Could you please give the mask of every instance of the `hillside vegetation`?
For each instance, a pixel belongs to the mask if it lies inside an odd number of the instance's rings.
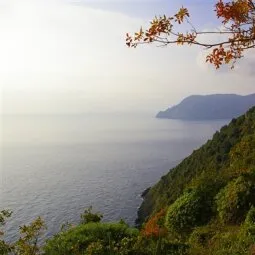
[[[172,203],[186,191],[192,190],[205,187],[207,188],[212,187],[212,191],[216,192],[236,178],[250,174],[255,167],[255,107],[248,111],[245,115],[231,121],[230,124],[221,128],[220,132],[216,132],[211,140],[197,150],[193,151],[191,155],[182,161],[178,166],[171,170],[167,175],[163,176],[159,182],[147,192],[143,203],[139,211],[139,221],[143,222],[147,216]],[[207,195],[207,200],[210,198]]]
[[[167,174],[153,187],[146,191],[143,203],[139,211],[138,221],[140,228],[131,228],[122,220],[118,223],[101,223],[102,215],[93,213],[90,207],[81,217],[81,223],[76,226],[67,225],[57,234],[40,247],[37,242],[44,225],[40,218],[28,226],[23,226],[20,230],[20,238],[15,244],[9,244],[2,240],[0,231],[0,254],[34,255],[38,254],[53,255],[135,255],[204,255],[234,255],[255,254],[255,106],[241,117],[232,120],[230,124],[214,134],[213,138],[199,149],[195,151]],[[0,226],[10,214],[4,210],[0,215]]]

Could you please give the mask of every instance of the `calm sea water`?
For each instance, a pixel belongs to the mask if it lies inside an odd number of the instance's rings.
[[[46,238],[59,231],[62,222],[78,223],[81,212],[91,204],[95,210],[103,213],[106,221],[125,219],[128,223],[133,224],[141,201],[140,195],[144,189],[158,181],[161,176],[166,173],[182,159],[204,143],[217,130],[229,121],[191,122],[172,120],[160,120],[150,116],[135,116],[122,114],[92,115],[22,116],[5,116],[1,118],[2,137],[1,141],[0,208],[8,208],[14,211],[13,216],[7,225],[8,239],[14,239],[19,225],[30,222],[38,216],[42,216],[46,221],[48,228]]]

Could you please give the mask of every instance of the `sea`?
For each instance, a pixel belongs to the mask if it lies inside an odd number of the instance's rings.
[[[203,121],[187,121],[163,119],[157,119],[151,114],[111,113],[103,114],[99,113],[87,114],[35,115],[7,115],[1,116],[0,173],[0,209],[10,209],[14,213],[5,226],[7,240],[16,240],[20,225],[28,224],[39,216],[45,220],[47,228],[43,238],[49,238],[59,231],[63,223],[79,224],[81,214],[88,206],[93,206],[93,211],[103,213],[103,221],[118,221],[122,219],[133,226],[137,215],[137,210],[142,201],[141,194],[145,189],[153,185],[173,167],[212,137],[213,133],[229,122],[229,120]]]

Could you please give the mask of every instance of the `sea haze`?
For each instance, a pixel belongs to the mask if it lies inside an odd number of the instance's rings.
[[[122,218],[133,225],[141,199],[140,195],[144,189],[153,184],[172,167],[211,137],[215,131],[228,122],[228,120],[214,121],[185,121],[157,119],[149,115],[113,114],[83,114],[79,115],[29,115],[3,116],[1,120],[2,130],[1,153],[1,178],[0,209],[7,208],[13,210],[13,216],[7,225],[8,239],[14,239],[20,225],[30,222],[38,216],[42,216],[48,225],[47,237],[52,235],[60,229],[61,224],[67,222],[78,223],[80,215],[84,209],[91,205],[97,210],[103,213],[105,221],[114,221]]]

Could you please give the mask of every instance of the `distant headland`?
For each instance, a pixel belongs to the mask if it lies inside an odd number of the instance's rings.
[[[250,108],[255,105],[255,93],[245,96],[233,94],[223,94],[201,95],[193,95],[186,98],[179,103],[179,104],[169,108],[164,111],[160,111],[156,116],[157,118],[168,119],[193,120],[206,120],[227,119],[231,119],[239,116],[243,114]]]

